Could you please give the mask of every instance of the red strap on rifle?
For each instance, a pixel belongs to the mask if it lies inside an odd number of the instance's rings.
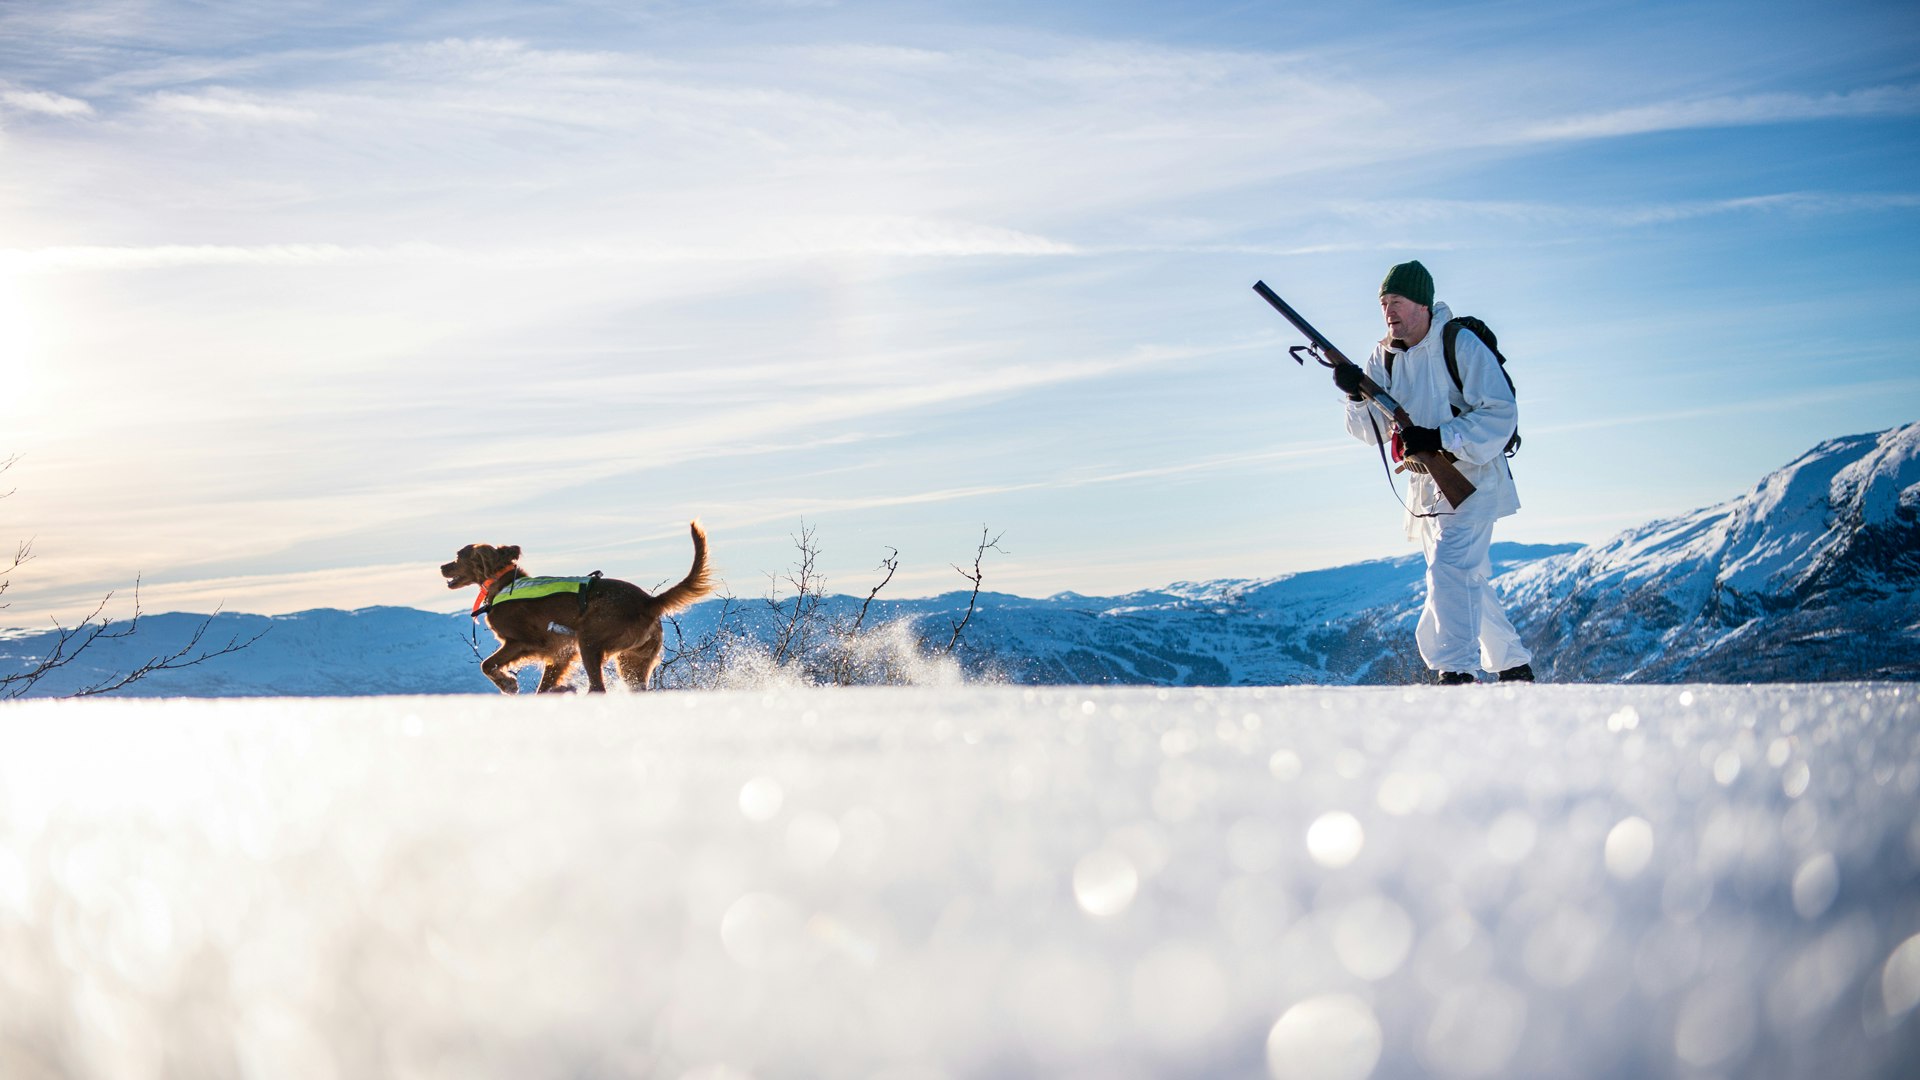
[[[1371,408],[1368,409],[1368,418],[1376,437],[1376,442],[1390,489],[1407,513],[1416,518],[1436,518],[1449,515],[1457,511],[1421,513],[1413,511],[1399,491],[1392,478],[1394,474],[1392,467],[1388,461],[1387,441],[1383,436],[1375,419]],[[1391,429],[1394,462],[1399,462],[1403,460],[1400,436],[1397,429]]]

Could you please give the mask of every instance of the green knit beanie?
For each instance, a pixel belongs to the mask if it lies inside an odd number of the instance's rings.
[[[1435,287],[1432,276],[1418,260],[1395,265],[1390,269],[1380,287],[1380,295],[1396,294],[1422,306],[1431,308],[1434,300]]]

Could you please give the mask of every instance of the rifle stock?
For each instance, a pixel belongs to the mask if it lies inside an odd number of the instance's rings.
[[[1424,468],[1451,507],[1458,509],[1477,489],[1455,465],[1453,457],[1443,451],[1408,454],[1407,458]],[[1312,344],[1305,350],[1314,353],[1319,363],[1331,369],[1344,365],[1358,367],[1262,281],[1257,281],[1252,288],[1288,320]],[[1416,426],[1404,408],[1362,370],[1360,378],[1360,390],[1370,403],[1402,430]],[[1297,347],[1291,351],[1297,363],[1305,364]]]

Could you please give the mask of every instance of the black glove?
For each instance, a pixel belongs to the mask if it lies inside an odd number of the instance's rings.
[[[1439,453],[1442,448],[1440,432],[1437,428],[1411,426],[1401,429],[1400,433],[1403,449],[1409,455],[1424,453]]]
[[[1351,400],[1357,401],[1365,399],[1360,389],[1364,374],[1358,366],[1350,363],[1343,363],[1334,367],[1332,375],[1334,383]]]

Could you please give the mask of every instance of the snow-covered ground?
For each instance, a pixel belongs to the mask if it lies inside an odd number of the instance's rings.
[[[502,698],[34,701],[0,707],[0,1077],[372,1078],[1189,1077],[1894,1077],[1920,1069],[1920,693],[1903,684],[1187,690],[979,687]]]

